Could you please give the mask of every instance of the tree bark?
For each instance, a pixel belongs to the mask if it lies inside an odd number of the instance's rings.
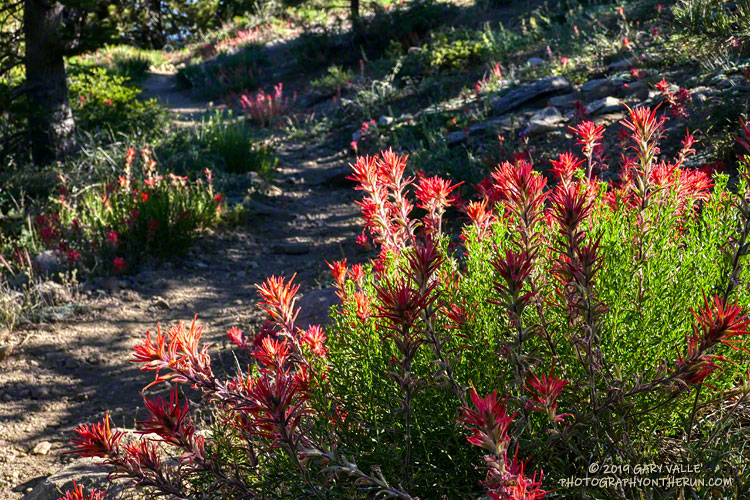
[[[359,0],[350,0],[350,16],[353,30],[356,32],[359,30],[360,21],[359,8]]]
[[[55,0],[25,0],[24,11],[26,84],[31,102],[40,109],[39,115],[31,118],[30,123],[32,158],[37,165],[63,158],[72,153],[76,146],[75,135],[75,126],[69,102],[64,59],[64,43],[61,36],[62,27],[63,5]]]

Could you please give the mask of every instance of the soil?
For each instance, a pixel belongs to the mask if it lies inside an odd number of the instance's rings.
[[[324,286],[330,279],[325,261],[348,257],[350,262],[361,260],[353,241],[359,230],[357,194],[343,179],[349,156],[322,148],[288,145],[278,152],[282,163],[273,183],[278,187],[252,211],[247,224],[206,234],[185,257],[142,270],[133,276],[105,281],[100,288],[85,287],[73,298],[83,312],[63,322],[37,325],[11,333],[11,342],[16,345],[11,356],[0,363],[0,499],[19,499],[42,479],[77,458],[63,454],[71,449],[70,442],[78,423],[98,421],[108,410],[116,425],[131,429],[144,415],[141,391],[153,378],[153,372],[143,372],[131,361],[133,349],[157,323],[171,325],[181,321],[190,322],[196,314],[204,329],[203,340],[213,344],[214,368],[218,374],[235,364],[225,331],[236,324],[248,332],[259,328],[264,315],[256,306],[258,295],[254,285],[273,275],[297,276],[301,294]],[[145,85],[146,95],[158,98],[178,114],[175,120],[190,125],[208,105],[196,102],[174,87],[172,75],[152,75]],[[34,454],[34,448],[45,440],[52,445],[47,454]],[[168,390],[162,386],[148,392]]]

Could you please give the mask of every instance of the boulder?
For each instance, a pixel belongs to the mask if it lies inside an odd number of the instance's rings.
[[[53,250],[46,250],[34,256],[33,262],[34,266],[39,269],[43,273],[55,273],[60,270],[61,266],[59,258]]]
[[[551,97],[548,102],[548,105],[553,106],[560,108],[574,108],[575,102],[581,100],[581,96],[577,93],[570,93]]]
[[[616,82],[608,78],[601,78],[587,81],[581,87],[581,91],[587,94],[589,98],[600,98],[611,94],[618,90],[618,86]]]
[[[523,129],[524,118],[507,115],[475,124],[469,127],[469,133],[472,133],[489,130],[498,131],[509,131]],[[467,137],[465,130],[460,130],[449,133],[445,138],[449,146],[465,141]]]
[[[631,57],[626,59],[614,62],[608,65],[608,71],[621,71],[628,70],[632,67],[637,63],[637,59],[635,57]]]
[[[48,306],[58,306],[70,303],[72,300],[69,290],[60,284],[52,281],[45,281],[36,285],[35,289],[37,293],[45,302]]]
[[[532,135],[539,134],[553,130],[557,128],[558,124],[564,120],[564,118],[556,107],[547,107],[535,113],[529,120],[528,126],[525,130],[526,135]]]
[[[516,109],[525,104],[533,100],[554,95],[571,93],[575,91],[575,87],[566,77],[557,75],[543,78],[530,83],[516,87],[512,89],[493,103],[492,112],[496,115],[501,115]]]
[[[110,484],[107,480],[107,470],[97,465],[98,461],[92,458],[81,458],[52,474],[34,487],[32,491],[25,495],[21,500],[56,500],[64,495],[61,493],[73,488],[73,480],[84,488],[87,496],[93,487],[100,490],[107,490],[106,498],[110,500],[130,498],[123,491],[122,485]]]
[[[527,62],[527,66],[532,67],[544,65],[544,60],[538,57],[531,57]]]
[[[586,108],[587,115],[598,115],[622,111],[624,107],[621,100],[610,96],[591,102]]]
[[[300,311],[296,321],[297,326],[304,329],[311,325],[318,325],[325,326],[329,321],[329,309],[340,302],[336,292],[335,287],[331,286],[326,288],[315,290],[305,293],[297,303]]]

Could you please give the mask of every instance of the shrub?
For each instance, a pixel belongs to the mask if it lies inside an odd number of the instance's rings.
[[[727,176],[686,169],[683,161],[694,152],[690,135],[673,161],[659,160],[658,143],[663,121],[649,108],[637,108],[623,121],[633,148],[624,154],[619,183],[599,183],[601,128],[584,122],[575,129],[585,159],[566,152],[553,162],[554,187],[523,158],[501,164],[480,187],[480,198],[466,203],[455,195],[455,184],[437,177],[406,178],[406,158],[387,151],[376,157],[358,157],[351,176],[365,196],[360,202],[366,231],[359,241],[372,240],[381,252],[370,266],[329,263],[341,303],[332,314],[334,324],[326,333],[318,326],[298,328],[294,279],[271,277],[258,289],[267,321],[255,336],[232,327],[227,335],[248,357],[248,368],[223,381],[213,373],[207,348],[200,345],[201,328],[195,322],[150,334],[135,349],[135,360],[159,382],[174,383],[170,398],[146,399],[149,414],[138,430],[151,438],[126,445],[121,431],[111,429],[108,417],[96,425],[81,425],[74,440],[75,453],[102,458],[114,477],[125,478],[157,495],[209,498],[417,498],[475,498],[483,492],[492,499],[540,500],[554,487],[558,498],[636,498],[645,491],[627,483],[618,489],[558,487],[563,479],[586,476],[590,462],[626,468],[656,462],[701,464],[700,478],[715,477],[718,470],[738,478],[742,468],[742,428],[733,414],[750,393],[742,363],[750,320],[743,310],[750,301],[745,264],[750,233],[750,206],[747,200],[750,154],[744,156],[736,194],[727,191]],[[195,387],[213,418],[208,432],[199,432],[194,403],[180,401],[178,385]],[[459,206],[470,220],[460,231],[461,248],[450,243],[443,213],[451,206]],[[687,485],[682,494],[700,498],[717,491]],[[653,489],[649,498],[670,497]],[[737,495],[738,484],[721,491]]]
[[[339,91],[351,83],[355,76],[353,71],[345,69],[341,66],[334,65],[328,68],[326,74],[316,79],[311,81],[311,87],[316,90],[327,92]]]
[[[260,89],[254,96],[250,96],[243,94],[240,98],[240,104],[245,115],[259,125],[264,126],[268,126],[274,123],[281,116],[287,113],[289,99],[283,96],[283,83],[278,83],[274,88],[273,94],[266,94],[264,90]],[[296,99],[296,92],[294,97]]]
[[[148,133],[152,136],[165,128],[167,121],[166,109],[157,103],[156,99],[144,101],[138,99],[140,90],[130,85],[125,77],[111,74],[102,68],[82,68],[78,67],[69,73],[69,88],[72,110],[78,126],[86,131],[109,130],[109,129],[133,133]]]
[[[426,53],[429,68],[437,69],[457,69],[477,66],[483,63],[490,50],[482,40],[477,40],[474,32],[443,32],[434,36]]]
[[[122,77],[136,84],[144,80],[151,66],[158,66],[166,63],[164,56],[160,51],[147,51],[128,46],[121,45],[117,46],[108,46],[91,53],[74,58],[71,62],[76,65],[91,66],[97,66],[106,69],[110,74]]]
[[[118,177],[107,179],[101,183],[78,187],[70,186],[63,176],[58,197],[54,199],[55,209],[49,213],[41,215],[36,219],[36,230],[47,248],[57,251],[63,260],[75,265],[84,265],[93,271],[102,268],[107,272],[113,271],[118,273],[133,269],[146,254],[163,258],[184,253],[199,230],[210,227],[217,222],[223,203],[221,195],[213,192],[211,172],[207,170],[205,183],[202,179],[194,181],[169,173],[162,175],[157,171],[156,163],[147,147],[139,155],[132,147],[128,152],[124,168]]]
[[[203,127],[201,138],[206,147],[206,152],[210,155],[219,157],[225,171],[231,173],[243,173],[254,171],[265,177],[271,173],[278,163],[278,159],[270,146],[259,144],[252,127],[243,119],[233,119],[230,112],[226,118],[218,111]]]

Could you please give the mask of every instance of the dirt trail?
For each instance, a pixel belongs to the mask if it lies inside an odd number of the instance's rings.
[[[150,72],[148,77],[143,83],[143,90],[140,95],[144,99],[148,99],[155,98],[168,107],[170,111],[176,114],[174,123],[181,126],[191,126],[196,124],[201,118],[204,113],[211,108],[206,103],[194,100],[189,90],[180,89],[176,81],[175,74],[166,72]]]
[[[291,145],[278,152],[283,166],[277,174],[271,195],[254,202],[255,210],[248,225],[232,232],[220,231],[202,238],[185,258],[141,271],[136,275],[104,284],[105,290],[93,289],[76,298],[86,312],[70,320],[14,332],[14,343],[26,338],[9,359],[0,363],[0,499],[19,499],[43,478],[76,458],[61,454],[70,450],[69,442],[78,423],[96,421],[109,409],[116,425],[130,428],[144,415],[140,390],[151,381],[152,374],[140,372],[130,360],[133,346],[160,322],[163,326],[191,320],[196,313],[204,329],[204,340],[214,343],[215,369],[219,374],[233,363],[226,339],[226,328],[235,325],[253,332],[263,319],[256,306],[257,293],[253,285],[274,274],[289,276],[296,272],[301,294],[319,287],[328,274],[324,259],[357,258],[354,238],[358,231],[356,193],[341,182],[349,158],[337,152]],[[146,82],[147,96],[155,96],[190,122],[207,108],[175,89],[169,75],[154,75]],[[31,451],[44,440],[52,444],[48,454],[35,454]]]

